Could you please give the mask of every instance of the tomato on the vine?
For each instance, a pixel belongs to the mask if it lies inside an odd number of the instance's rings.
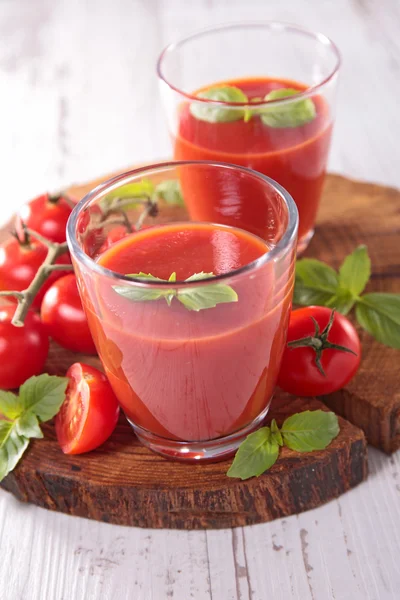
[[[55,426],[58,441],[64,453],[69,454],[79,454],[93,450],[105,442],[114,430],[118,420],[119,406],[115,395],[105,375],[95,368],[81,363],[75,363],[68,369],[67,376],[70,380],[66,392],[66,398],[60,410],[55,419]]]
[[[25,319],[23,327],[15,327],[11,322],[16,309],[15,305],[5,305],[0,307],[0,389],[14,389],[23,384],[29,377],[39,374],[43,369],[48,354],[49,342],[45,329],[38,315],[30,310]]]
[[[64,276],[56,281],[47,291],[43,299],[41,307],[41,317],[49,336],[62,346],[72,351],[90,354],[96,354],[96,349],[90,331],[88,323],[82,304],[77,287],[76,278],[74,274],[70,274]]]
[[[21,241],[15,237],[11,238],[0,245],[0,290],[6,290],[21,291],[27,288],[35,276],[39,268],[45,259],[47,254],[47,247],[43,244],[33,238],[28,239],[25,234]],[[37,294],[33,302],[33,308],[40,308],[41,303],[47,289],[59,278],[66,274],[67,271],[55,271],[51,273],[46,281]],[[56,264],[70,264],[70,258],[67,252],[57,259]]]
[[[107,250],[117,242],[121,240],[132,233],[128,231],[126,225],[120,224],[122,225],[117,225],[110,230],[107,234],[105,239],[103,243],[98,251],[99,254],[101,254]],[[149,229],[153,225],[143,225],[139,230]]]
[[[22,222],[30,229],[39,233],[48,239],[55,242],[61,243],[66,241],[66,225],[72,209],[68,201],[61,195],[52,196],[48,192],[34,199],[20,207],[17,216],[16,227],[17,231],[20,236],[23,228]]]
[[[117,225],[109,231],[102,245],[99,250],[99,254],[101,254],[111,247],[114,244],[124,238],[128,234],[127,229],[125,225]]]
[[[318,396],[332,393],[344,387],[353,378],[357,371],[361,360],[361,344],[356,330],[347,318],[329,308],[316,306],[311,306],[292,311],[290,319],[288,333],[288,343],[284,351],[283,357],[278,378],[278,384],[283,390],[298,396]]]

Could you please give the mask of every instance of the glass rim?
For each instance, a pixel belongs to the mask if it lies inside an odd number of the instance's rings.
[[[120,174],[109,179],[98,185],[84,196],[75,206],[68,220],[66,229],[68,246],[75,259],[97,274],[115,281],[122,281],[136,287],[159,289],[166,287],[171,287],[172,282],[144,282],[143,279],[132,278],[102,266],[86,254],[79,244],[76,235],[76,230],[78,218],[84,209],[93,202],[103,197],[108,192],[118,188],[135,178],[150,171],[160,171],[182,166],[196,166],[200,165],[242,172],[246,175],[255,177],[272,187],[281,197],[287,210],[288,220],[286,228],[281,237],[273,248],[253,261],[233,270],[211,277],[193,281],[179,281],[173,282],[173,287],[183,287],[187,288],[196,287],[230,279],[239,275],[255,271],[270,262],[275,261],[283,255],[294,243],[298,227],[298,212],[297,207],[291,195],[279,184],[269,177],[251,169],[232,164],[214,161],[168,161],[143,166]],[[222,228],[244,231],[248,234],[260,240],[267,246],[266,240],[239,227],[208,222],[194,221],[172,221],[165,223],[155,224],[156,227],[172,224],[214,224]]]
[[[194,32],[187,36],[169,44],[163,49],[157,61],[156,68],[158,78],[172,90],[189,100],[215,106],[223,106],[231,108],[241,108],[250,106],[248,102],[235,103],[213,100],[199,97],[184,91],[173,84],[163,73],[163,62],[169,53],[179,48],[188,42],[208,34],[223,31],[246,28],[254,28],[276,30],[286,30],[292,33],[300,34],[316,40],[331,48],[336,58],[335,64],[333,68],[330,72],[323,80],[316,84],[308,87],[303,91],[299,92],[296,96],[265,101],[251,102],[251,106],[277,105],[290,103],[299,100],[299,98],[307,98],[314,95],[318,91],[329,83],[338,73],[342,61],[340,51],[334,42],[326,35],[320,32],[316,32],[288,22],[270,20],[257,22],[253,21],[222,24],[201,29]]]

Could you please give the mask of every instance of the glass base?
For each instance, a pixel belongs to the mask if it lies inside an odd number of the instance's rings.
[[[261,425],[268,412],[270,404],[270,401],[265,409],[258,416],[255,420],[244,428],[234,433],[227,436],[210,440],[196,442],[194,441],[187,442],[169,439],[158,436],[144,429],[128,420],[140,442],[153,451],[167,458],[189,463],[212,462],[221,461],[232,456],[244,439]]]
[[[312,229],[305,235],[301,238],[299,238],[297,246],[297,254],[298,256],[304,252],[308,246],[315,233],[314,229]]]

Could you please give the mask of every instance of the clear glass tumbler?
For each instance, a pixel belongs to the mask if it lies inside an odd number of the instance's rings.
[[[324,35],[283,23],[265,22],[221,26],[201,31],[168,46],[161,54],[157,67],[163,102],[173,143],[173,154],[175,160],[210,160],[227,162],[251,168],[269,176],[282,185],[294,197],[299,213],[298,252],[303,252],[312,237],[325,174],[335,112],[335,100],[340,60],[339,52],[333,42]],[[267,228],[268,220],[259,205],[249,198],[243,214],[217,202],[213,195],[198,206],[188,194],[188,208],[193,218],[203,220],[223,219],[223,223],[238,226],[263,236],[262,230]]]
[[[113,178],[90,192],[75,208],[68,223],[67,235],[82,300],[100,359],[121,406],[139,439],[153,450],[167,457],[188,461],[217,460],[232,454],[241,442],[265,417],[272,396],[285,343],[293,289],[298,220],[296,205],[285,190],[266,176],[235,165],[212,163],[173,162],[144,167]],[[268,234],[262,239],[247,231],[218,223],[192,221],[181,201],[181,189],[196,193],[197,203],[210,192],[223,204],[226,198],[240,207],[252,198],[264,205],[265,217],[269,223]]]

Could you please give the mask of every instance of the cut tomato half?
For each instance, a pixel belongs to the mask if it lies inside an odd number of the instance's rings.
[[[117,399],[106,376],[96,368],[82,363],[74,363],[67,372],[67,376],[70,380],[66,392],[66,398],[55,420],[55,425],[57,438],[63,452],[67,454],[79,454],[91,451],[105,442],[114,430],[119,417],[119,407]]]

